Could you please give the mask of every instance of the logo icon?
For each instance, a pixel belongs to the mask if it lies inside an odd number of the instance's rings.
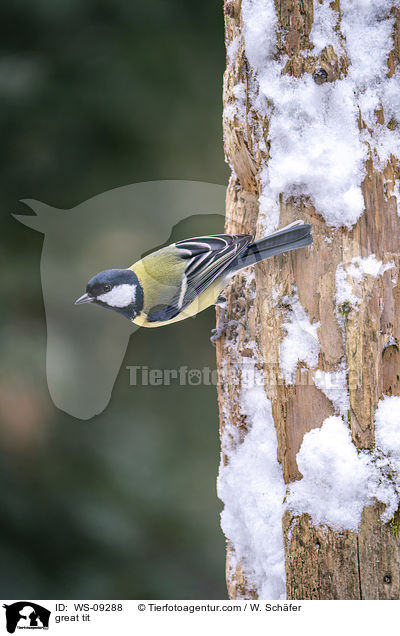
[[[7,631],[12,634],[15,632],[16,628],[21,629],[48,629],[49,621],[51,612],[47,609],[35,603],[28,601],[21,601],[8,605],[4,604],[3,606],[6,611],[6,623]]]

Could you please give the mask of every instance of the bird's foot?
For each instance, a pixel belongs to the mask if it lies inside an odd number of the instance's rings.
[[[211,330],[210,342],[216,347],[216,342],[222,335],[228,327],[233,326],[242,326],[245,330],[245,326],[239,321],[235,320],[231,320],[227,322],[224,322],[220,320],[216,328]]]
[[[226,298],[221,295],[218,299],[216,303],[220,308],[220,312],[218,322],[216,328],[212,329],[210,339],[211,343],[216,347],[216,342],[222,335],[228,327],[232,326],[236,326],[240,325],[245,329],[245,325],[239,321],[235,320],[232,320],[225,322],[226,308]]]

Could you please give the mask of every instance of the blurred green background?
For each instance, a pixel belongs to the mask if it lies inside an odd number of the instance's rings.
[[[43,236],[17,223],[9,214],[27,212],[18,199],[33,198],[67,209],[98,193],[124,184],[159,179],[184,179],[226,184],[229,171],[224,163],[221,124],[221,98],[224,61],[222,6],[212,0],[192,4],[184,0],[15,0],[0,9],[0,79],[2,248],[1,252],[0,493],[0,597],[5,598],[128,598],[226,598],[224,579],[224,539],[219,527],[220,504],[214,491],[219,459],[218,425],[216,391],[213,386],[130,387],[126,364],[144,364],[154,368],[215,366],[215,352],[207,340],[215,319],[213,309],[192,320],[158,330],[140,330],[129,346],[109,406],[100,416],[88,421],[79,421],[57,410],[49,398],[45,376],[46,325],[41,294],[39,265]]]

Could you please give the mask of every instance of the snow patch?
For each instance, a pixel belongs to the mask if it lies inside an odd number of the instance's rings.
[[[228,465],[221,463],[218,481],[218,495],[225,505],[221,517],[221,525],[225,535],[232,544],[237,558],[243,565],[246,575],[257,590],[260,599],[285,599],[285,577],[282,520],[284,509],[285,486],[281,467],[277,460],[277,441],[270,400],[266,396],[261,376],[261,386],[244,389],[241,396],[242,411],[246,416],[249,429],[242,443],[238,445],[234,451],[230,451],[223,439],[223,448],[228,456]],[[224,435],[229,435],[229,426]]]
[[[375,422],[376,464],[382,476],[381,479],[375,480],[373,494],[377,499],[386,505],[386,509],[382,515],[382,521],[386,522],[390,520],[398,509],[400,502],[400,396],[391,396],[379,401],[378,407],[375,413]]]
[[[374,253],[365,258],[357,257],[353,258],[349,263],[340,263],[337,268],[335,277],[336,279],[336,303],[338,308],[349,308],[357,309],[361,302],[361,297],[354,293],[354,282],[361,282],[365,280],[366,275],[376,277],[383,275],[384,272],[395,267],[394,263],[383,264],[382,261],[377,260]]]
[[[358,451],[352,441],[350,431],[341,417],[333,416],[326,419],[321,428],[314,429],[305,435],[300,450],[297,455],[297,463],[303,479],[290,484],[287,499],[288,509],[297,516],[307,512],[311,517],[315,525],[328,526],[338,531],[347,530],[357,531],[361,518],[363,508],[373,504],[375,499],[385,504],[385,510],[381,516],[382,522],[389,522],[400,505],[400,396],[391,396],[380,400],[375,415],[375,447],[370,451]]]
[[[314,44],[313,55],[319,56],[328,43],[333,47],[336,53],[344,53],[343,47],[336,30],[338,19],[337,13],[331,7],[329,3],[321,4],[318,3],[318,6],[314,6],[314,19],[310,35],[310,41]]]
[[[353,258],[347,269],[348,272],[353,279],[364,280],[366,275],[377,277],[382,275],[386,271],[395,267],[394,263],[388,263],[384,265],[382,262],[377,260],[375,254],[370,254],[369,256],[364,258],[358,257]]]
[[[326,525],[336,530],[349,529],[356,531],[361,520],[361,516],[364,506],[372,503],[372,498],[368,493],[369,469],[367,459],[358,453],[351,439],[351,434],[341,417],[331,416],[325,420],[321,428],[314,429],[305,435],[300,450],[297,455],[297,463],[303,478],[290,485],[287,500],[288,507],[296,516],[307,512],[311,517],[315,525]]]
[[[223,114],[227,119],[232,121],[236,118],[240,121],[244,122],[246,117],[246,94],[245,85],[239,81],[233,88],[232,92],[235,99],[232,103],[227,104],[224,108]]]
[[[395,182],[394,190],[394,194],[396,198],[397,204],[397,211],[399,218],[400,216],[400,179],[396,179]]]
[[[321,428],[314,429],[305,435],[296,459],[303,478],[285,487],[281,466],[277,460],[277,442],[270,401],[266,398],[261,375],[254,387],[243,389],[241,396],[243,411],[247,418],[248,431],[243,441],[239,442],[237,429],[227,423],[224,430],[223,449],[228,459],[227,465],[221,462],[218,480],[218,495],[225,505],[221,517],[221,525],[225,535],[232,545],[237,562],[241,563],[249,583],[253,585],[260,599],[285,599],[285,579],[282,516],[287,508],[297,517],[307,512],[316,526],[329,527],[337,531],[349,530],[357,531],[361,520],[363,509],[378,500],[386,506],[381,518],[384,523],[390,521],[400,504],[400,397],[385,397],[379,403],[375,415],[375,428],[376,446],[371,450],[357,450],[352,441],[350,431],[340,416],[331,416],[324,421]],[[230,448],[232,436],[236,438],[235,449]]]
[[[277,25],[274,0],[242,0],[244,42],[246,55],[258,81],[249,94],[251,106],[269,118],[270,159],[262,167],[259,175],[261,187],[260,211],[266,221],[265,231],[269,232],[277,226],[279,215],[279,195],[284,192],[286,196],[309,197],[319,213],[323,215],[328,225],[352,227],[364,210],[361,183],[365,175],[365,163],[372,147],[376,165],[381,168],[400,145],[400,132],[376,123],[376,112],[382,105],[388,122],[392,119],[400,121],[400,93],[398,89],[399,71],[391,78],[387,78],[387,56],[393,44],[394,15],[390,13],[393,0],[381,0],[375,3],[343,0],[340,26],[337,13],[329,5],[329,1],[314,3],[314,23],[309,37],[314,46],[312,53],[319,54],[327,45],[332,45],[339,58],[344,52],[337,28],[341,28],[346,39],[346,47],[350,64],[347,77],[318,86],[309,73],[297,78],[282,73],[288,57],[276,60],[275,30]],[[360,110],[367,127],[360,132],[358,125]]]
[[[232,64],[234,64],[236,56],[240,46],[240,38],[237,34],[227,46],[227,54],[229,59]]]
[[[287,334],[279,346],[279,353],[280,367],[286,384],[293,384],[295,380],[297,367],[299,361],[305,362],[309,368],[313,368],[318,364],[318,360],[320,348],[317,331],[320,324],[318,321],[311,324],[306,312],[296,296],[289,296],[281,298],[281,302],[289,305],[288,316],[282,327]]]
[[[273,0],[244,0],[242,3],[243,31],[246,55],[251,66],[261,74],[266,66],[270,63],[270,59],[274,55],[277,23],[277,19]]]
[[[343,363],[335,372],[325,372],[321,370],[316,370],[313,377],[314,383],[327,397],[331,401],[336,412],[346,417],[350,407],[347,386],[346,369]]]

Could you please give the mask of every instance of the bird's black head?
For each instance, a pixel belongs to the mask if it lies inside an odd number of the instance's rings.
[[[111,269],[100,272],[90,279],[87,285],[85,294],[76,300],[75,304],[81,304],[91,302],[113,310],[124,315],[128,320],[133,320],[141,311],[143,307],[143,290],[135,273],[129,269]]]

